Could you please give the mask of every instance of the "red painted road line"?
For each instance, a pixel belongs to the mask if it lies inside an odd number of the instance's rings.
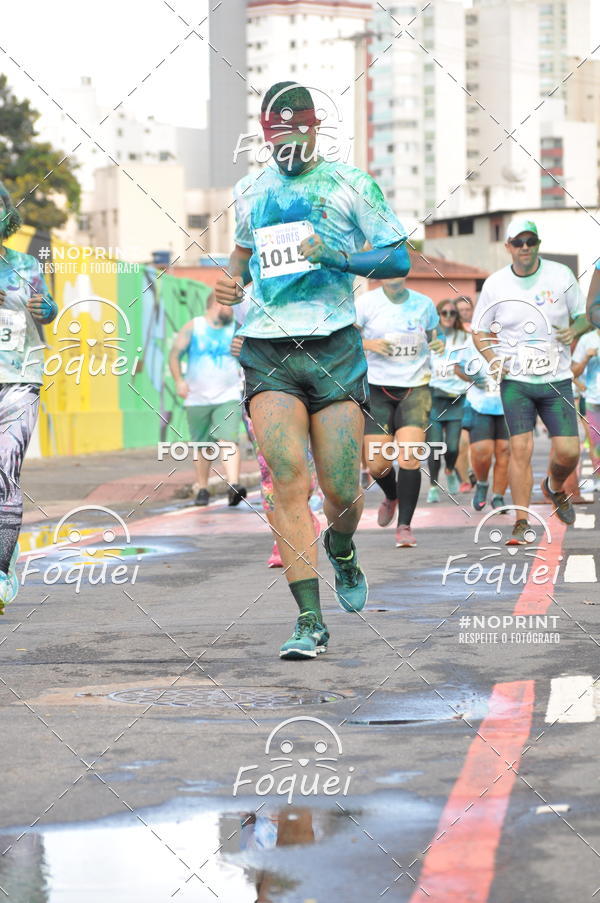
[[[567,527],[555,517],[552,517],[549,523],[549,529],[551,533],[551,540],[546,544],[546,537],[542,538],[542,542],[535,558],[531,562],[528,581],[515,606],[513,614],[518,615],[544,614],[552,603],[549,593],[553,593],[556,584],[552,582],[557,567],[562,560],[562,547]],[[534,583],[531,577],[537,572],[538,583]],[[543,567],[548,568],[547,572],[539,570]]]
[[[518,769],[521,753],[530,731],[535,695],[535,681],[519,681],[496,685],[490,698],[489,713],[480,726],[479,733],[470,745],[464,765],[442,814],[410,903],[486,903],[494,875],[495,858],[510,797],[516,776],[507,763]]]

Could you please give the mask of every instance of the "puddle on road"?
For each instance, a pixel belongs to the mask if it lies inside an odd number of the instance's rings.
[[[214,903],[216,898],[223,903],[275,903],[283,892],[293,889],[296,882],[269,869],[276,847],[308,847],[321,842],[347,827],[352,828],[350,812],[289,806],[271,810],[262,799],[254,810],[250,808],[226,811],[197,810],[171,806],[144,812],[140,819],[130,816],[105,819],[96,822],[53,827],[29,832],[17,840],[18,834],[0,833],[1,848],[6,851],[0,858],[0,884],[11,903],[130,903],[138,900],[147,903],[164,903],[174,897],[179,903]]]
[[[443,687],[437,692],[406,694],[380,693],[370,701],[363,702],[347,720],[349,724],[386,725],[404,725],[443,722],[466,719],[470,721],[484,718],[488,710],[488,697],[467,689],[456,687]]]

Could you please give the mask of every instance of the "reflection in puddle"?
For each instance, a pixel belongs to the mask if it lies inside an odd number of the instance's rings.
[[[38,832],[29,832],[17,840],[20,832],[0,835],[0,884],[11,903],[121,903],[164,903],[174,897],[178,903],[201,903],[218,899],[224,903],[273,903],[281,893],[295,886],[293,881],[274,873],[272,858],[277,847],[312,845],[340,829],[349,817],[338,812],[290,806],[278,811],[269,809],[263,802],[253,811],[205,811],[182,814],[180,809],[158,819],[147,813],[139,819],[133,816],[106,819],[91,824],[50,827]]]

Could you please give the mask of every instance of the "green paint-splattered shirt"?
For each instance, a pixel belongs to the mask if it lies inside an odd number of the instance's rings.
[[[26,303],[32,295],[39,294],[43,296],[56,314],[57,307],[49,292],[38,263],[33,256],[4,247],[0,252],[0,287],[6,294],[5,302],[0,307],[0,383],[20,383],[41,384],[43,380],[43,368],[45,343],[41,329],[26,308]]]
[[[234,188],[236,220],[235,244],[253,250],[249,265],[253,284],[247,319],[239,333],[244,336],[273,339],[291,336],[326,336],[354,322],[353,275],[322,266],[311,270],[291,272],[298,264],[297,245],[312,229],[329,247],[351,254],[361,250],[367,241],[375,249],[396,244],[406,237],[406,232],[386,201],[376,182],[365,172],[347,164],[322,161],[305,175],[286,176],[274,165],[241,179]],[[290,229],[272,228],[283,224],[288,224]]]

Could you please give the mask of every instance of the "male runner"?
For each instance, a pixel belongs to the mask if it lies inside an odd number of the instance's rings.
[[[221,304],[211,295],[208,300],[205,315],[196,317],[183,326],[175,336],[169,357],[169,364],[178,395],[184,400],[191,442],[213,442],[219,445],[228,486],[228,506],[236,506],[247,494],[246,488],[239,483],[240,467],[239,436],[242,423],[240,374],[238,364],[230,349],[235,330],[232,311],[229,307]],[[199,453],[195,463],[199,488],[195,501],[196,506],[207,506],[209,502],[208,481],[210,468],[215,462]],[[185,379],[181,370],[181,360],[186,355],[188,363]]]
[[[576,467],[579,456],[577,417],[573,401],[570,346],[574,338],[586,331],[585,302],[573,273],[564,265],[538,257],[540,240],[536,223],[526,220],[513,220],[507,229],[505,246],[512,259],[511,264],[493,274],[485,281],[473,319],[474,343],[494,370],[502,367],[501,398],[510,438],[509,480],[513,503],[521,509],[529,507],[533,479],[531,462],[533,449],[533,430],[538,414],[546,426],[552,443],[548,474],[542,482],[542,492],[554,505],[558,517],[566,524],[573,524],[575,517],[573,506],[563,488],[564,482]],[[526,544],[527,519],[522,510],[516,510],[516,523],[509,544]]]
[[[356,303],[356,325],[362,334],[363,347],[367,354],[371,409],[366,419],[364,453],[370,473],[385,494],[378,511],[378,524],[383,527],[391,523],[397,510],[396,548],[405,548],[417,546],[410,526],[418,500],[421,482],[420,460],[415,454],[418,444],[424,446],[431,405],[430,379],[431,369],[428,343],[440,318],[430,297],[407,288],[405,278],[385,280],[380,287],[360,296]],[[398,446],[398,471],[396,476],[393,464],[383,450],[393,442]]]
[[[385,278],[407,274],[410,264],[404,244],[407,235],[370,176],[350,165],[324,161],[316,151],[318,122],[309,90],[291,81],[273,85],[263,98],[261,118],[265,139],[273,145],[273,162],[256,174],[250,174],[235,185],[236,245],[230,259],[230,274],[216,285],[218,299],[227,305],[241,302],[244,286],[253,281],[253,302],[240,332],[245,338],[239,358],[245,372],[246,399],[258,442],[272,474],[275,506],[273,515],[286,574],[300,613],[293,636],[280,649],[281,658],[313,658],[327,647],[329,634],[321,615],[314,532],[308,507],[309,474],[306,451],[309,437],[325,502],[324,509],[330,527],[323,534],[324,547],[335,572],[335,588],[339,603],[346,611],[361,611],[367,600],[367,581],[359,565],[353,538],[363,507],[363,494],[359,484],[361,443],[364,427],[363,409],[368,406],[367,367],[358,331],[354,327],[353,274]],[[372,250],[360,252],[367,240]]]
[[[3,242],[20,228],[21,219],[5,187],[0,182],[0,614],[4,613],[4,606],[15,598],[18,588],[15,566],[18,555],[18,539],[23,515],[23,499],[19,481],[22,465],[38,415],[40,388],[43,378],[43,337],[38,324],[48,324],[56,317],[58,309],[47,288],[38,263],[32,256],[4,247]]]

